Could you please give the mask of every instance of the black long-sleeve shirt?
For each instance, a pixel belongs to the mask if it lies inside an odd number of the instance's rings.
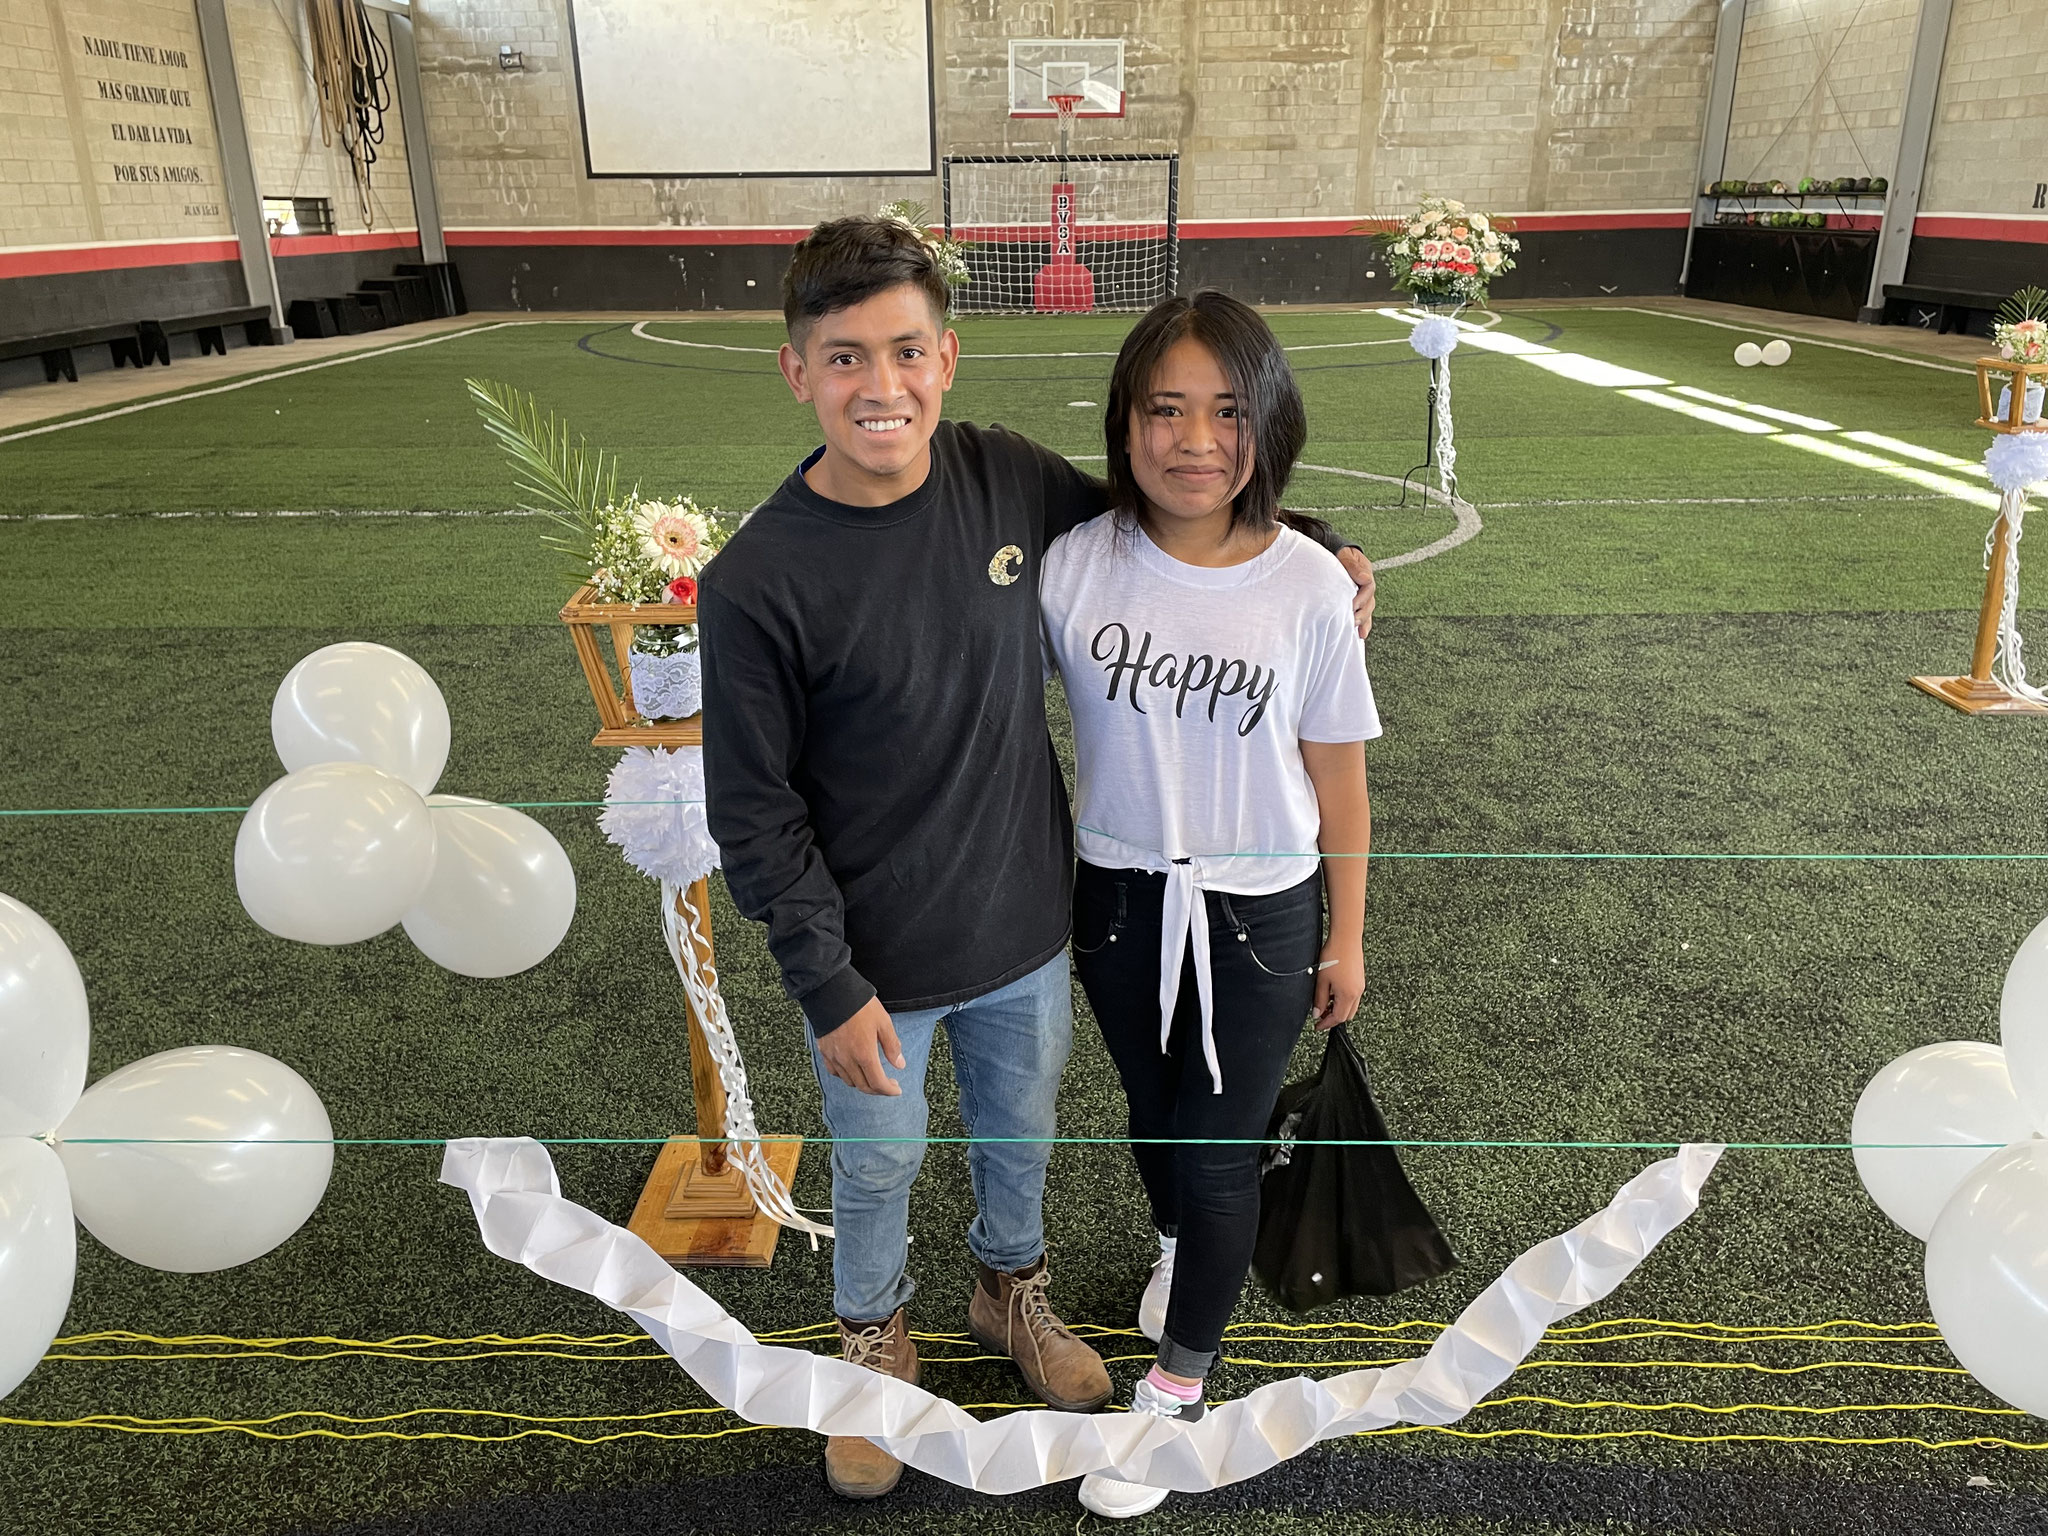
[[[764,923],[787,990],[819,1036],[832,1031],[876,995],[893,1011],[937,1007],[987,994],[1045,964],[1065,945],[1070,921],[1071,819],[1044,712],[1036,576],[1047,543],[1106,507],[1102,487],[1056,454],[1008,430],[941,421],[932,439],[932,472],[915,492],[885,507],[849,507],[816,494],[797,469],[752,515],[703,573],[700,594],[708,818],[738,910]]]

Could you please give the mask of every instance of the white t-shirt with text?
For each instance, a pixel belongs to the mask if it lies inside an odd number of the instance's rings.
[[[1351,609],[1356,585],[1332,554],[1284,525],[1269,548],[1247,563],[1221,568],[1190,566],[1164,553],[1136,524],[1113,513],[1091,519],[1054,542],[1044,556],[1040,586],[1048,659],[1063,677],[1076,737],[1078,850],[1090,864],[1164,871],[1184,857],[1202,888],[1259,896],[1284,890],[1315,874],[1320,817],[1299,743],[1365,741],[1382,732]]]

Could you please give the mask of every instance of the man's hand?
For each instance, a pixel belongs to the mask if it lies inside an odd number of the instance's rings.
[[[1337,552],[1337,557],[1359,588],[1353,602],[1353,616],[1361,640],[1369,634],[1375,602],[1375,577],[1371,563],[1359,548],[1348,546]]]
[[[1361,1000],[1365,981],[1362,947],[1356,943],[1346,945],[1333,940],[1326,943],[1321,954],[1315,985],[1313,1022],[1317,1031],[1326,1031],[1354,1017]]]
[[[820,1054],[832,1075],[864,1093],[882,1096],[900,1096],[902,1087],[885,1072],[883,1057],[900,1072],[907,1066],[889,1013],[878,999],[870,999],[855,1015],[816,1042]]]

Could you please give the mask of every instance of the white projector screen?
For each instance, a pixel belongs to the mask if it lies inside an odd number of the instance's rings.
[[[634,177],[936,174],[928,0],[571,0],[570,15],[589,175]]]

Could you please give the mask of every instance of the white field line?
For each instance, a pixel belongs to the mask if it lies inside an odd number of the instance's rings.
[[[1798,496],[1631,498],[1608,498],[1501,501],[1475,504],[1485,510],[1613,506],[1622,507],[1694,506],[1790,506],[1824,503],[1860,504],[1865,503],[1923,503],[1955,499],[1945,494],[1927,493],[1877,493]]]
[[[1747,416],[1703,406],[1646,388],[1619,388],[1615,393],[1664,409],[1675,411],[1731,429],[1797,447],[1805,451],[1943,493],[1972,505],[1997,507],[1999,499],[1988,492],[1914,464],[1905,464],[1848,446],[1843,442],[1799,432],[1786,433],[1758,417],[1770,415],[1785,419],[1792,413],[1770,411],[1731,399],[1727,403],[1755,413]],[[1974,377],[1974,371],[1937,365],[1835,343],[1813,342],[1818,345]],[[1556,366],[1567,358],[1599,364],[1577,353],[1552,356],[1524,356],[1523,361],[1571,377],[1571,373]],[[1657,315],[1669,312],[1632,306],[1584,306],[1588,308]],[[1924,460],[1935,452],[1899,442],[1900,453]],[[1582,372],[1579,380],[1594,385],[1625,382]],[[1415,323],[1399,310],[1383,309],[1376,312],[1399,323]],[[1749,328],[1698,319],[1697,322],[1742,332]],[[1692,321],[1699,317],[1673,314],[1672,318]],[[1870,434],[1854,434],[1868,443]],[[1842,430],[1819,422],[1831,432]]]
[[[546,515],[517,508],[421,509],[316,508],[183,511],[0,514],[0,523],[144,520],[237,520],[337,518],[432,519],[523,518]],[[1548,499],[1475,503],[1478,510],[1586,507],[1735,506],[1792,506],[1819,503],[1922,503],[1952,500],[1948,494],[1928,493],[1877,493],[1798,496]],[[1295,509],[1317,515],[1332,512],[1382,512],[1396,509],[1380,504],[1340,504],[1306,505]],[[1341,474],[1363,474],[1329,467],[1300,465]],[[1068,457],[1100,462],[1102,455]],[[1373,476],[1394,485],[1400,483],[1392,476]]]
[[[500,321],[448,332],[402,344],[340,355],[313,363],[254,374],[222,384],[148,399],[108,410],[0,435],[0,444],[8,443],[137,413],[163,406],[223,394],[284,378],[376,358],[507,327],[558,322],[534,321]]]
[[[343,518],[435,519],[440,518],[522,518],[547,515],[522,509],[382,509],[328,508],[320,509],[249,509],[231,510],[0,514],[0,523],[26,523],[125,520],[194,520],[213,519],[236,520]]]
[[[1418,486],[1427,500],[1452,512],[1456,525],[1450,533],[1422,547],[1373,562],[1374,571],[1384,571],[1421,562],[1457,547],[1477,536],[1484,528],[1478,512],[1470,503],[1458,498],[1446,499],[1441,491],[1425,486]],[[1299,462],[1297,468],[1358,479],[1396,485],[1404,484],[1403,478],[1338,467]]]
[[[1844,351],[1874,358],[1937,371],[1974,377],[1973,369],[1815,338],[1800,332],[1776,332],[1756,326],[1717,321],[1701,317],[1639,306],[1591,305],[1571,307],[1575,309],[1646,314],[1768,338],[1779,337],[1805,345]],[[1531,310],[1519,312],[1532,313],[1545,311]]]
[[[645,328],[660,321],[642,321],[633,326],[631,334],[646,341],[694,349],[776,356],[781,349],[707,343],[654,334]],[[961,360],[1010,360],[1100,358],[1114,358],[1120,354],[1113,351],[1060,351],[983,353],[961,352]],[[1354,348],[1400,344],[1401,338],[1381,339],[1289,346],[1282,349],[1289,352]]]

